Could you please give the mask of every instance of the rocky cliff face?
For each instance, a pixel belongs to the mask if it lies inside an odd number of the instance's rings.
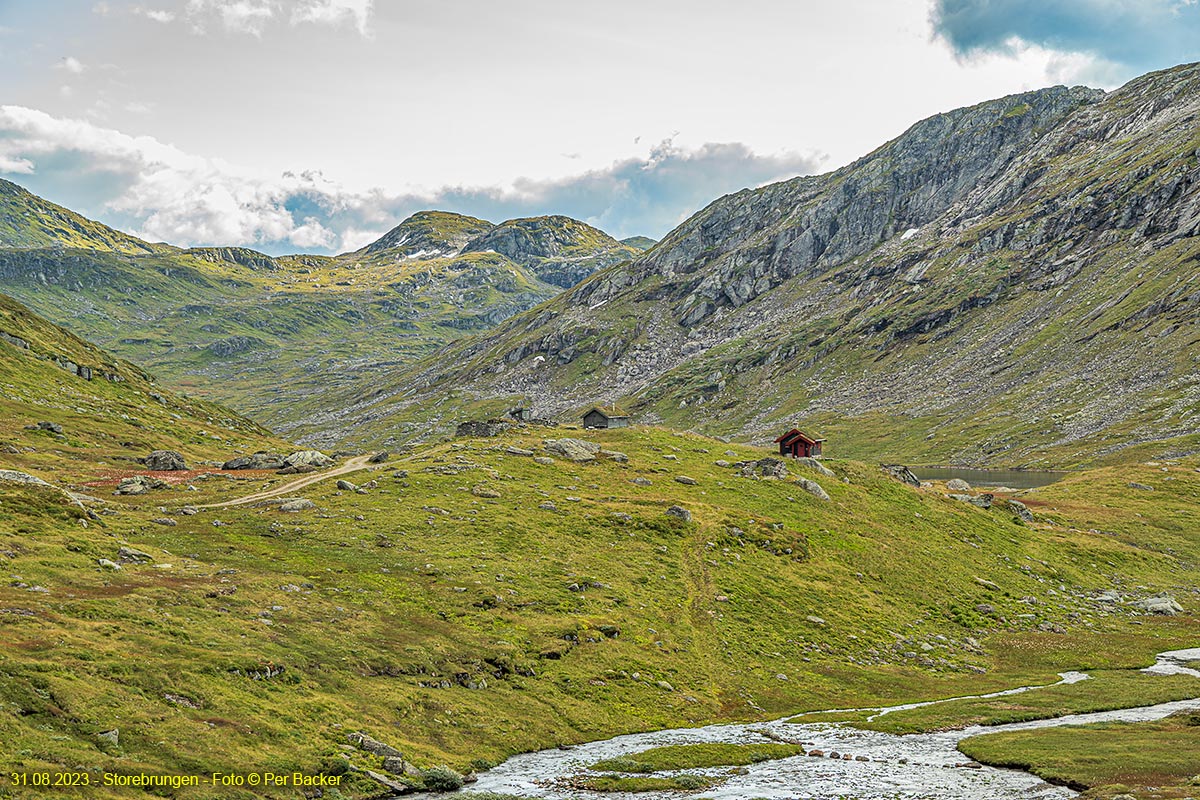
[[[1044,452],[1056,463],[1071,463],[1167,439],[1163,449],[1200,447],[1196,343],[1200,287],[1198,272],[1200,67],[1191,65],[1143,77],[1108,95],[1091,89],[1058,87],[1005,98],[930,118],[855,163],[827,175],[800,178],[724,197],[698,213],[639,259],[602,271],[573,289],[405,377],[406,397],[379,392],[328,425],[339,436],[353,419],[386,420],[453,386],[477,396],[522,395],[538,399],[540,414],[564,412],[598,400],[618,400],[643,416],[724,433],[762,437],[788,421],[803,420],[833,434],[831,449],[923,459],[1023,463]]]
[[[509,220],[466,245],[464,252],[497,252],[532,270],[540,280],[564,288],[570,288],[597,271],[634,257],[640,252],[637,248],[621,243],[599,230],[577,220],[562,215]]]

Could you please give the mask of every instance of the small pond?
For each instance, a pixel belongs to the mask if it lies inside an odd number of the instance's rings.
[[[960,467],[914,466],[909,468],[917,478],[923,481],[944,481],[956,478],[964,479],[973,487],[1008,487],[1016,489],[1029,489],[1048,485],[1066,476],[1069,472],[1007,469],[984,469]]]

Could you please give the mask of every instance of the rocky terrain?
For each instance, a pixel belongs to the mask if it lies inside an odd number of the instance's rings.
[[[1055,86],[931,117],[846,168],[723,196],[633,261],[605,269],[554,299],[385,382],[396,388],[337,394],[332,409],[314,410],[303,433],[319,442],[419,425],[416,409],[437,400],[445,422],[460,409],[530,397],[542,416],[579,412],[595,401],[619,402],[640,417],[712,432],[765,439],[799,419],[836,441],[837,452],[940,462],[1068,465],[1112,457],[1124,451],[1180,454],[1200,448],[1197,311],[1200,305],[1199,191],[1200,66],[1189,65],[1145,76],[1112,93]]]

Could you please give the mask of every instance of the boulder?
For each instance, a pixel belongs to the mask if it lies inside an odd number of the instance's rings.
[[[787,467],[782,460],[774,458],[763,458],[756,462],[755,469],[761,476],[766,477],[783,479],[787,477],[788,473]]]
[[[672,516],[680,519],[686,522],[691,522],[692,518],[691,512],[689,510],[677,505],[673,505],[666,510],[666,515]]]
[[[146,468],[152,471],[186,471],[188,468],[183,456],[175,450],[157,450],[152,452],[143,460]]]
[[[920,487],[921,483],[919,479],[904,465],[881,465],[881,469],[892,477],[902,482],[915,487]]]
[[[629,459],[628,455],[622,452],[603,449],[600,449],[597,453],[598,457],[610,460],[619,463],[627,463]]]
[[[455,436],[460,437],[490,437],[500,435],[511,427],[508,422],[501,420],[495,420],[479,421],[465,421],[457,426]]]
[[[960,478],[954,478],[947,481],[946,485],[947,489],[956,492],[963,492],[970,491],[972,487],[967,481]]]
[[[1005,504],[1006,508],[1022,520],[1026,522],[1032,522],[1034,518],[1032,513],[1027,506],[1023,503],[1014,499],[1006,499]]]
[[[520,456],[534,456],[534,451],[518,447],[513,445],[508,445],[504,451],[506,454]]]
[[[289,466],[285,467],[276,471],[275,474],[282,475],[290,475],[310,473],[317,471],[317,467],[310,464],[301,464],[303,465]]]
[[[1133,606],[1149,613],[1163,615],[1172,615],[1183,613],[1184,609],[1174,598],[1165,593],[1134,602]]]
[[[564,437],[565,438],[544,440],[544,447],[547,452],[560,456],[574,462],[586,462],[594,460],[601,449],[599,444],[579,439]]]
[[[288,467],[297,467],[308,466],[316,468],[322,468],[330,466],[333,462],[332,458],[319,451],[309,450],[295,452],[287,456],[284,460],[284,464]]]
[[[336,489],[343,491],[356,491],[358,487],[353,483],[343,479],[339,479],[336,483]]]
[[[554,459],[549,457],[543,456],[538,456],[533,459],[535,463],[545,466],[551,466],[555,464]]]
[[[390,457],[389,451],[381,451],[374,454],[368,459],[368,463],[375,464],[385,463]]]
[[[0,470],[0,482],[24,484],[53,488],[49,483],[35,476],[22,472],[14,470]]]
[[[835,473],[815,458],[807,457],[794,459],[793,464],[817,471],[820,474],[827,477],[835,477]]]
[[[148,491],[168,488],[169,484],[160,479],[149,476],[137,475],[121,479],[114,493],[118,495],[138,495],[147,493]]]
[[[502,495],[496,489],[486,484],[480,483],[472,487],[471,492],[474,496],[482,498],[498,498]]]
[[[222,465],[222,469],[227,470],[266,469],[277,470],[285,466],[284,457],[277,453],[258,452],[251,455],[238,457],[227,461]]]
[[[1154,491],[1154,487],[1144,484],[1136,482],[1130,482],[1126,485],[1130,488],[1142,491]]]
[[[294,513],[315,508],[315,504],[310,500],[301,498],[292,500],[283,503],[278,507],[281,512]]]
[[[804,478],[797,478],[795,482],[805,491],[818,499],[825,501],[829,501],[830,497],[821,486],[814,481]]]
[[[698,483],[695,479],[688,476],[683,475],[679,475],[673,479],[678,483],[686,485],[697,485]]]
[[[126,563],[145,563],[153,561],[153,557],[149,554],[131,547],[123,546],[118,549],[118,561]]]
[[[63,427],[58,423],[47,421],[41,421],[35,426],[37,430],[45,431],[60,435],[63,434]]]

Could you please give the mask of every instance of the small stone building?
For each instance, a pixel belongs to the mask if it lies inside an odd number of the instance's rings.
[[[630,423],[629,415],[614,407],[607,408],[593,407],[583,417],[583,427],[588,428],[616,428],[627,427]]]

